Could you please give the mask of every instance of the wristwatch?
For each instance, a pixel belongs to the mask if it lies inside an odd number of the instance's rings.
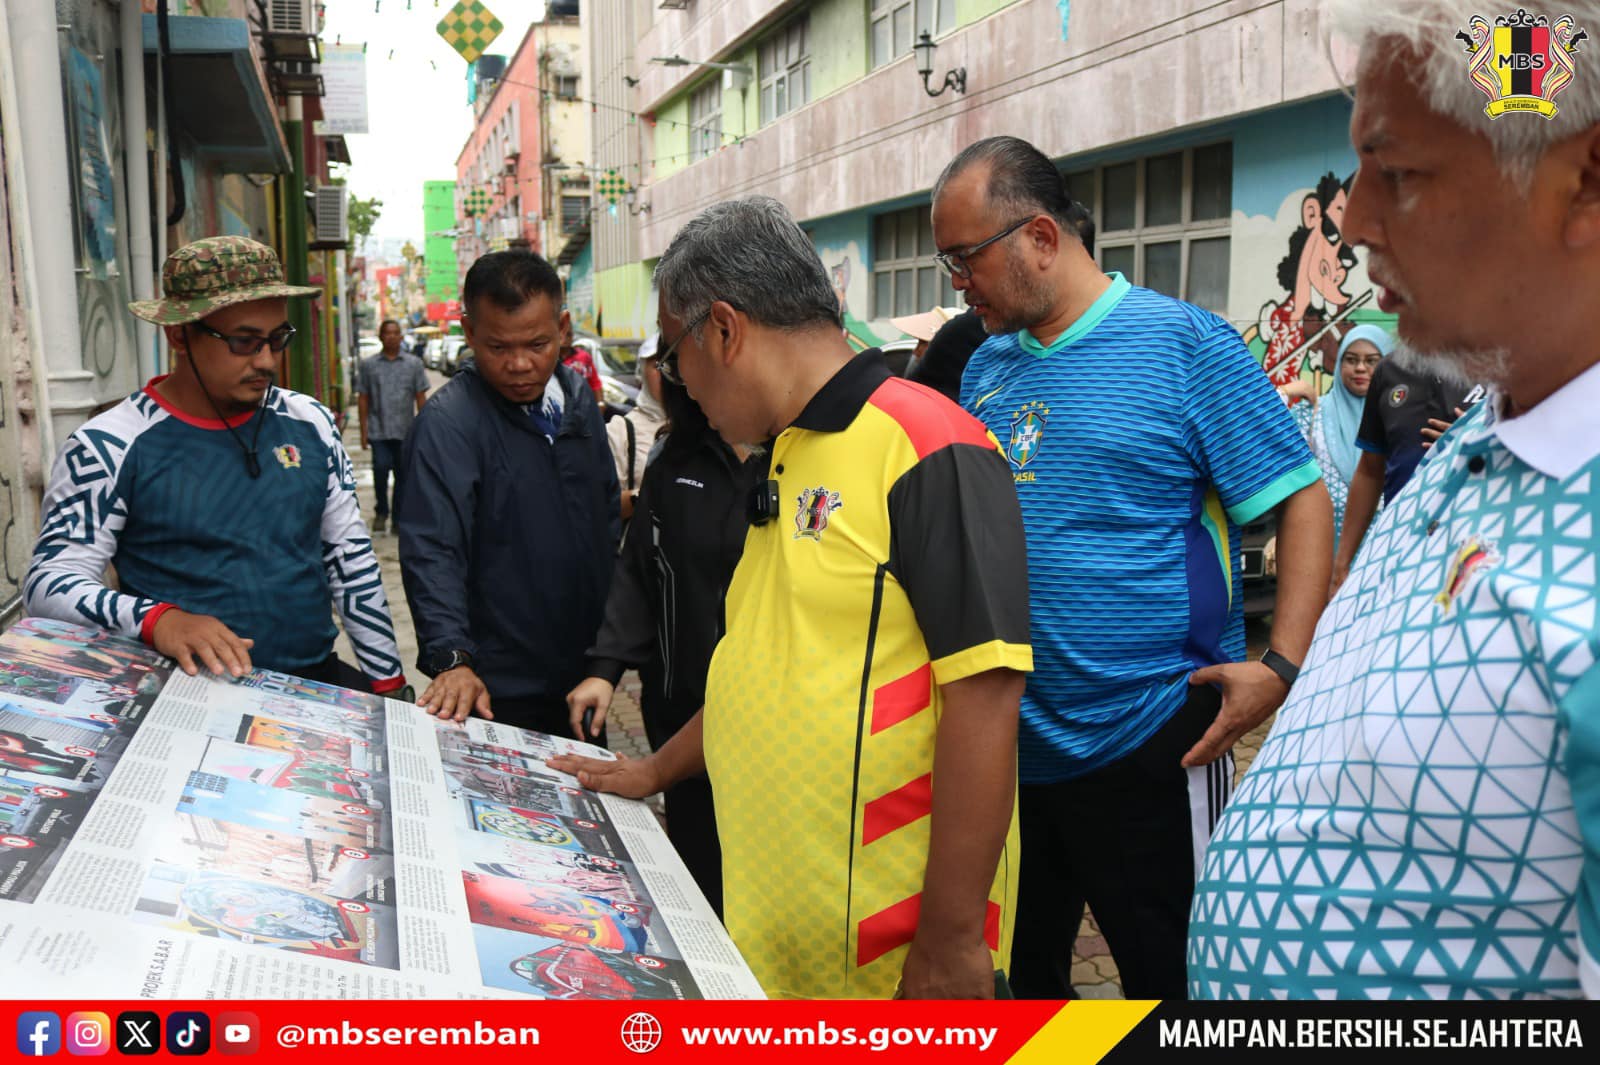
[[[1279,676],[1290,688],[1295,683],[1300,667],[1281,654],[1269,647],[1262,655],[1259,661]]]
[[[437,675],[458,667],[472,665],[472,656],[464,650],[454,649],[449,651],[436,653],[430,660],[429,664],[432,674]]]

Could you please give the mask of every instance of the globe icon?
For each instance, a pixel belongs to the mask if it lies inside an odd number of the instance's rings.
[[[663,1031],[659,1021],[651,1014],[644,1012],[636,1012],[627,1017],[622,1023],[621,1036],[624,1046],[630,1051],[642,1054],[651,1052],[659,1046],[662,1040]]]

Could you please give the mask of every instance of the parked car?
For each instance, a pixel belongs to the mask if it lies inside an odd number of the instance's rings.
[[[451,377],[458,371],[461,362],[472,353],[466,348],[465,338],[457,335],[443,338],[440,370]]]
[[[891,373],[897,376],[904,376],[909,368],[918,341],[912,337],[902,337],[897,339],[881,343],[876,345],[883,354],[887,365]]]
[[[627,411],[636,405],[641,386],[637,370],[637,351],[640,341],[632,339],[602,338],[579,334],[574,340],[574,345],[588,352],[601,378],[602,388],[601,399],[611,413]]]
[[[378,354],[382,349],[382,342],[377,337],[360,337],[358,341],[358,358],[364,358]]]
[[[409,342],[405,348],[407,352],[422,358],[427,366],[427,355],[431,341],[444,337],[443,332],[436,327],[430,326],[420,326],[411,332],[407,338]],[[438,368],[434,366],[429,368]]]
[[[1241,567],[1241,589],[1245,618],[1257,618],[1271,613],[1275,605],[1277,590],[1277,571],[1275,553],[1276,517],[1274,512],[1270,511],[1256,521],[1240,529]]]

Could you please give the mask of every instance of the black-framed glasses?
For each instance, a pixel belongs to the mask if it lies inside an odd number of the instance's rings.
[[[240,334],[232,335],[224,334],[208,325],[203,321],[197,321],[192,324],[202,332],[224,342],[232,354],[243,357],[254,356],[266,345],[274,353],[281,353],[289,346],[298,331],[287,322],[267,334]]]
[[[963,251],[938,253],[933,256],[934,261],[947,276],[969,279],[972,274],[968,261],[977,256],[982,250],[1013,233],[1033,220],[1036,215],[1031,215],[1010,225],[998,233]]]
[[[708,319],[710,312],[709,307],[689,323],[677,337],[656,360],[658,370],[664,379],[675,385],[683,386],[684,382],[678,371],[677,358],[677,350],[683,339]]]

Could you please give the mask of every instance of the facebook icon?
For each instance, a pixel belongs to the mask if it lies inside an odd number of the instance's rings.
[[[60,1016],[52,1012],[34,1011],[21,1013],[17,1023],[17,1048],[22,1055],[32,1057],[49,1056],[58,1053],[61,1047],[62,1030]]]

